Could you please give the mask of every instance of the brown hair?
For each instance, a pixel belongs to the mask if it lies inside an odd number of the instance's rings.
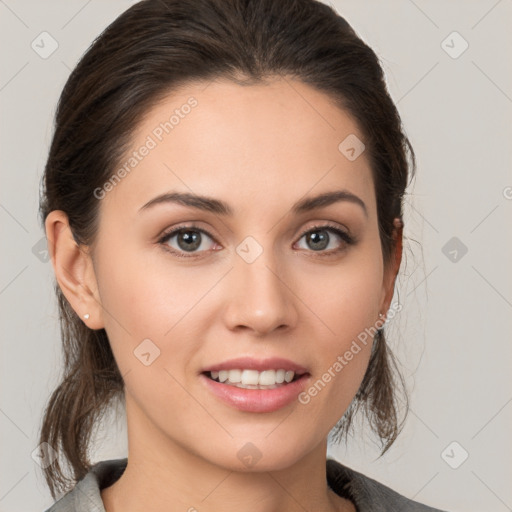
[[[393,219],[402,217],[402,203],[409,173],[415,170],[414,151],[402,128],[398,112],[387,91],[382,70],[376,55],[356,34],[349,24],[330,7],[315,0],[144,0],[132,6],[107,27],[84,54],[66,82],[57,106],[54,132],[44,173],[40,201],[40,215],[43,225],[50,211],[64,210],[77,244],[92,246],[97,232],[99,202],[93,192],[112,176],[144,115],[163,98],[178,87],[197,80],[227,78],[240,85],[258,83],[271,76],[285,75],[296,78],[326,94],[356,120],[362,133],[371,165],[377,201],[378,220],[384,265],[390,265],[394,250]],[[53,497],[69,489],[91,469],[88,454],[91,435],[97,422],[116,398],[124,396],[123,382],[104,329],[91,330],[79,318],[55,282],[64,355],[64,371],[61,382],[49,398],[41,426],[40,443],[47,442],[60,454],[43,472]],[[362,407],[386,451],[400,432],[396,390],[406,391],[381,329],[375,336],[369,365],[360,388],[351,405],[334,430],[339,440],[347,432],[356,411]],[[72,471],[71,480],[65,476],[59,462],[62,455]]]

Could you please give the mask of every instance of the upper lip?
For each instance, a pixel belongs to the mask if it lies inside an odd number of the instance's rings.
[[[298,375],[308,373],[307,369],[300,365],[292,361],[282,358],[276,357],[264,359],[257,359],[250,357],[240,357],[209,366],[203,369],[202,372],[221,371],[221,370],[248,369],[260,371],[283,369],[287,371],[293,371]]]

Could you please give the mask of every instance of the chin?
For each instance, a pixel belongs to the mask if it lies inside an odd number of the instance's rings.
[[[288,437],[288,443],[283,443],[281,438],[277,438],[271,441],[269,439],[253,437],[251,442],[251,435],[247,435],[242,439],[233,439],[232,446],[225,446],[222,450],[222,457],[215,456],[210,459],[210,461],[228,470],[238,472],[258,472],[277,471],[284,470],[297,463],[306,454],[301,454],[297,449],[298,445],[304,447],[304,443],[298,440],[290,445],[290,438]],[[233,456],[227,456],[229,452],[233,453]]]

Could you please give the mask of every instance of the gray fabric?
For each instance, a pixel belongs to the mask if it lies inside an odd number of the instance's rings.
[[[343,465],[331,458],[327,458],[326,465],[327,482],[330,488],[340,496],[350,500],[354,503],[358,512],[444,512],[408,499],[380,483]],[[77,483],[73,489],[63,496],[44,512],[106,512],[101,498],[100,490],[113,484],[123,473],[127,464],[127,458],[102,461],[92,466],[89,472]]]
[[[327,477],[328,485],[339,495],[353,502],[358,512],[447,512],[434,508],[430,507],[409,499],[399,494],[388,487],[374,480],[341,464],[333,459],[328,458],[326,463],[327,465]]]

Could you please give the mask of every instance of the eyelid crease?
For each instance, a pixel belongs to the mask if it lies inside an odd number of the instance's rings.
[[[337,225],[328,223],[321,224],[323,223],[313,225],[306,229],[300,234],[299,239],[310,232],[318,230],[332,230],[336,232],[340,236],[345,239],[348,243],[355,243],[356,239],[350,232],[347,228],[341,228]]]

